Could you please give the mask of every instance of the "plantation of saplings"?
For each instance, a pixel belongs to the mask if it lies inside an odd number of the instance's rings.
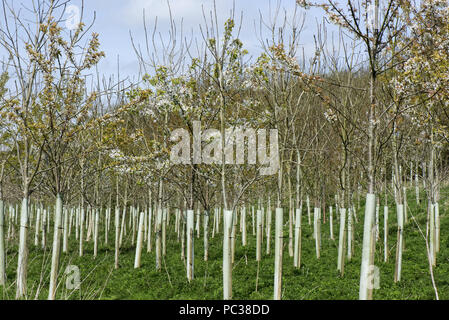
[[[159,32],[153,16],[144,13],[142,24],[145,36],[142,43],[130,32],[130,49],[139,65],[137,80],[103,75],[99,66],[109,53],[103,51],[96,23],[71,1],[37,0],[24,11],[10,0],[0,1],[0,177],[0,299],[96,300],[100,299],[197,300],[294,300],[449,299],[449,106],[449,0],[393,0],[375,1],[351,0],[341,5],[328,0],[293,1],[295,10],[277,10],[269,20],[261,16],[257,34],[261,52],[249,52],[240,36],[244,15],[232,10],[222,22],[215,6],[207,13],[198,12],[201,35],[190,41],[171,15],[166,39]],[[314,49],[309,58],[304,51],[303,25],[306,17],[319,9],[324,18],[312,36]],[[63,18],[68,7],[81,11],[76,24]]]
[[[67,253],[62,253],[60,263],[61,269],[56,299],[222,299],[223,230],[221,221],[214,234],[212,222],[208,234],[208,256],[205,262],[203,215],[200,215],[200,237],[194,229],[194,278],[189,282],[186,275],[186,257],[181,254],[183,245],[181,235],[184,222],[178,219],[180,214],[176,208],[169,208],[165,228],[165,253],[162,257],[162,267],[159,272],[155,267],[156,256],[153,223],[149,237],[143,236],[143,246],[139,268],[135,268],[136,246],[138,224],[136,211],[131,206],[125,223],[126,229],[119,255],[119,267],[115,270],[113,218],[110,227],[107,245],[105,239],[107,221],[103,218],[99,220],[97,257],[94,256],[94,223],[95,212],[87,213],[83,256],[79,256],[79,242],[76,238],[75,212],[72,216],[72,224]],[[343,276],[337,269],[339,218],[334,212],[333,220],[334,239],[331,239],[329,210],[325,222],[321,221],[321,238],[320,259],[316,258],[315,241],[313,237],[313,211],[311,215],[311,225],[307,221],[307,208],[303,208],[301,264],[300,268],[293,267],[293,260],[288,254],[288,224],[284,228],[284,249],[282,277],[283,282],[282,299],[358,299],[358,293],[363,229],[360,223],[354,223],[354,254],[348,259],[347,244],[344,252],[345,260]],[[405,236],[401,280],[395,283],[394,278],[397,231],[394,212],[389,212],[387,262],[384,261],[384,205],[380,207],[379,237],[376,243],[375,264],[379,269],[379,289],[373,291],[373,299],[434,299],[435,295],[429,273],[429,267],[425,247],[425,239],[417,225],[426,226],[425,203],[416,204],[413,192],[409,192],[408,220],[404,228]],[[270,233],[270,250],[267,255],[266,219],[262,235],[260,262],[256,261],[257,225],[252,223],[252,215],[248,214],[246,225],[247,231],[246,246],[242,244],[243,238],[240,229],[240,209],[236,230],[232,281],[233,299],[273,299],[274,249],[274,231]],[[46,299],[48,295],[48,280],[50,272],[51,245],[42,246],[43,233],[39,231],[38,246],[34,246],[34,227],[29,237],[30,245],[28,271],[28,298]],[[440,299],[449,299],[448,269],[449,265],[449,237],[442,233],[436,266],[433,271]],[[16,272],[13,253],[17,251],[17,226],[13,222],[10,229],[12,233],[7,248],[8,257],[7,278],[13,280]],[[68,265],[80,266],[80,290],[66,289],[67,276],[72,276],[73,270],[65,272]],[[9,286],[2,287],[2,299],[14,299],[15,289],[12,280]],[[441,209],[440,228],[444,230],[449,227],[449,222],[445,215],[447,209]],[[356,208],[358,222],[363,214],[364,204],[360,200],[360,207]],[[248,204],[247,213],[258,208]],[[443,188],[442,195],[448,194],[449,188]],[[442,202],[441,207],[447,208],[448,202]],[[264,202],[265,218],[268,209]],[[148,240],[150,238],[150,251],[148,252]],[[390,196],[389,205],[394,201]],[[46,241],[51,244],[51,236]],[[133,229],[135,234],[133,243]]]

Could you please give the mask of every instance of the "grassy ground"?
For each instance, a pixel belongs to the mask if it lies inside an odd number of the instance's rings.
[[[155,253],[146,253],[146,243],[142,251],[142,265],[140,269],[133,269],[135,251],[128,236],[120,252],[120,269],[114,270],[113,232],[110,233],[109,245],[104,247],[104,232],[100,232],[101,243],[97,258],[93,260],[93,241],[86,242],[84,256],[79,258],[77,243],[73,236],[70,245],[70,253],[62,255],[58,299],[222,299],[222,233],[210,239],[209,261],[203,261],[203,238],[195,239],[195,278],[190,284],[187,280],[185,266],[181,258],[181,247],[174,232],[174,216],[167,231],[167,252],[161,272],[155,271]],[[344,277],[340,276],[337,270],[338,223],[334,216],[334,228],[335,242],[329,238],[329,221],[322,225],[322,244],[320,260],[315,257],[315,243],[312,237],[313,225],[308,226],[307,213],[303,213],[303,234],[301,268],[296,270],[288,253],[288,224],[284,229],[283,288],[282,299],[358,299],[363,219],[363,205],[358,209],[355,239],[355,252],[351,261],[346,260]],[[431,280],[424,239],[418,228],[425,234],[426,223],[425,204],[416,205],[414,195],[412,191],[408,196],[409,209],[408,214],[409,220],[405,230],[405,247],[401,282],[393,282],[396,245],[396,214],[390,198],[389,247],[390,251],[389,262],[383,263],[383,204],[380,209],[380,220],[381,229],[379,241],[376,246],[375,265],[380,269],[380,288],[374,291],[374,299],[435,299],[435,294]],[[264,238],[262,260],[259,265],[255,260],[255,239],[249,218],[248,229],[248,243],[246,247],[241,246],[241,237],[238,233],[233,271],[233,299],[272,299],[273,293],[274,258],[274,243],[272,239],[270,256],[265,254],[266,243]],[[28,283],[28,299],[47,299],[51,254],[51,245],[45,250],[33,246],[34,231],[30,237]],[[441,244],[434,273],[440,299],[449,299],[449,233],[449,220],[446,214],[449,203],[443,200],[449,189],[441,191],[440,211],[441,219]],[[15,292],[15,270],[17,262],[17,235],[7,243],[7,286],[0,289],[0,297],[13,300]],[[76,265],[81,270],[81,290],[67,290],[64,272],[67,265]]]

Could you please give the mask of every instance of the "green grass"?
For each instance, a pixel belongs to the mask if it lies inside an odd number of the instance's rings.
[[[142,264],[140,269],[133,269],[135,250],[128,235],[120,253],[120,268],[114,271],[113,229],[110,234],[109,245],[104,247],[104,230],[100,231],[100,245],[97,259],[93,259],[93,241],[86,242],[84,256],[78,257],[78,246],[73,229],[69,254],[62,254],[57,299],[222,299],[222,233],[210,239],[209,261],[203,261],[203,238],[195,239],[195,278],[191,283],[187,282],[185,265],[181,258],[181,245],[174,232],[174,219],[172,215],[167,234],[167,253],[160,272],[155,271],[155,252],[147,253],[145,243],[142,252]],[[295,269],[288,253],[288,226],[286,217],[284,233],[283,280],[282,299],[358,299],[363,219],[363,205],[357,211],[358,223],[355,227],[355,252],[351,261],[346,260],[344,276],[340,276],[337,270],[338,223],[334,216],[334,241],[329,239],[329,223],[322,224],[322,244],[320,260],[315,257],[315,243],[312,237],[312,226],[308,226],[307,213],[303,212],[302,256],[300,269]],[[435,294],[432,286],[424,240],[416,224],[420,226],[425,235],[425,202],[417,207],[413,193],[408,194],[409,220],[404,232],[405,244],[401,282],[393,282],[396,238],[396,214],[390,198],[389,242],[390,254],[388,263],[383,263],[383,203],[380,209],[380,237],[376,247],[375,265],[380,269],[380,289],[374,290],[373,299],[435,299]],[[248,242],[246,247],[241,246],[241,236],[238,232],[233,273],[233,299],[273,299],[274,251],[274,242],[272,237],[270,255],[265,254],[266,243],[264,238],[262,260],[259,265],[255,260],[255,238],[252,234],[251,220],[248,216]],[[51,252],[51,245],[44,251],[33,246],[34,230],[29,239],[28,299],[47,299]],[[448,202],[443,199],[440,203],[441,229],[441,244],[434,273],[440,299],[449,299],[449,233],[449,220],[446,214]],[[17,231],[15,237],[7,242],[7,286],[0,289],[0,297],[13,300],[15,293],[15,270],[17,262]],[[81,273],[81,290],[69,290],[65,288],[65,269],[68,264],[79,266]],[[259,270],[258,284],[256,289],[256,278],[258,266]],[[416,223],[412,220],[412,215],[416,217]],[[442,195],[449,190],[444,189]]]

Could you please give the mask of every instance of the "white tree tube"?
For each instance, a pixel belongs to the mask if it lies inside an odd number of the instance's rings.
[[[293,263],[295,268],[300,268],[301,260],[301,232],[302,234],[301,225],[301,214],[302,208],[297,208],[296,210],[295,223],[295,232],[294,253],[294,263]]]
[[[397,282],[401,280],[402,259],[403,239],[404,214],[403,210],[404,208],[403,204],[398,204],[397,207],[398,232],[398,233],[396,257],[395,276],[394,281]]]
[[[440,222],[439,209],[439,205],[437,201],[435,204],[434,210],[435,214],[435,252],[438,253],[440,248]]]
[[[314,207],[314,233],[316,252],[316,258],[319,259],[320,257],[320,252],[319,229],[318,223],[319,225],[319,208]]]
[[[4,203],[1,198],[0,201],[0,285],[5,285],[6,283],[6,258],[4,242],[4,227],[5,223],[4,214]]]
[[[283,232],[283,208],[276,208],[275,223],[275,259],[274,282],[274,300],[281,300],[282,282],[282,264]]]
[[[75,219],[75,239],[78,240],[79,238],[79,232],[80,214],[80,208],[79,206],[76,210]],[[42,225],[46,224],[45,223],[44,221],[45,219],[46,213],[44,212],[43,211],[42,221]]]
[[[364,224],[363,240],[362,257],[360,278],[359,295],[359,300],[368,300],[370,292],[369,284],[371,280],[369,276],[372,266],[370,266],[371,261],[372,249],[372,238],[373,226],[375,210],[376,202],[376,198],[375,194],[368,193],[366,197]]]
[[[348,215],[348,221],[347,240],[347,257],[349,262],[352,258],[352,232],[353,232],[352,228],[353,224],[352,213],[352,209],[350,208],[349,207],[347,211]]]
[[[95,210],[95,216],[94,233],[94,258],[96,258],[98,250],[98,240],[99,222],[99,213],[100,209],[98,208],[96,209]]]
[[[136,250],[134,266],[134,268],[140,268],[141,262],[141,255],[143,242],[144,230],[143,226],[144,224],[145,216],[144,212],[141,212],[140,215],[139,220],[137,237]]]
[[[42,224],[41,229],[42,233],[41,244],[43,250],[46,246],[46,229],[47,213],[46,209],[43,209],[42,214]],[[78,211],[78,215],[79,217],[79,213]],[[77,240],[79,237],[78,235]]]
[[[329,216],[330,214],[329,221],[330,235],[330,239],[333,240],[334,240],[333,223],[333,207],[331,206],[329,206]]]
[[[214,209],[214,214],[212,228],[212,238],[216,237],[215,236],[216,230],[217,221],[216,223],[217,217],[217,212],[215,207]]]
[[[85,214],[84,207],[81,208],[80,221],[80,228],[79,233],[80,231],[79,238],[79,255],[80,257],[83,256],[83,252],[84,234],[84,220]]]
[[[163,214],[160,202],[158,205],[156,217],[156,270],[161,270],[162,266],[162,228]]]
[[[147,233],[148,231],[147,238],[147,252],[151,252],[152,250],[152,210],[151,205],[148,209],[148,228]]]
[[[135,239],[136,235],[136,228],[137,210],[134,206],[133,208],[132,206],[131,211],[132,214],[130,215],[132,222],[131,228],[132,232],[132,246],[134,246]]]
[[[418,205],[420,201],[419,196],[419,179],[417,171],[415,174],[415,192],[416,202]]]
[[[123,209],[121,225],[120,232],[119,247],[121,247],[123,239],[123,236],[126,235],[126,226],[125,221],[127,209],[126,204],[125,205]]]
[[[36,218],[35,225],[35,232],[34,245],[37,246],[38,246],[39,242],[39,238],[40,222],[41,212],[40,208],[37,208]],[[0,202],[1,208],[3,211],[3,203],[1,199]],[[3,214],[1,211],[0,214]]]
[[[375,218],[375,231],[376,233],[375,235],[376,243],[379,239],[379,216],[380,206],[379,199],[377,199],[376,207]]]
[[[408,222],[408,216],[407,209],[408,211],[407,198],[406,188],[407,187],[403,186],[403,201],[404,209],[403,207],[404,223],[407,224]]]
[[[223,299],[228,300],[232,299],[232,273],[231,256],[230,247],[231,241],[230,243],[232,220],[232,211],[228,210],[224,210],[223,217],[223,226],[224,230],[223,241]]]
[[[388,246],[388,206],[384,206],[384,262],[387,262],[388,260],[388,255],[389,251]]]
[[[68,228],[68,237],[70,237],[71,236],[72,226],[74,222],[74,217],[76,209],[72,208],[71,207],[70,214]]]
[[[120,224],[120,209],[117,204],[115,211],[115,265],[115,269],[118,269],[119,247],[121,245],[119,244]]]
[[[51,263],[50,282],[49,289],[48,300],[54,300],[56,295],[57,282],[57,278],[59,266],[60,242],[62,213],[63,209],[61,196],[58,193],[56,200],[56,205],[54,225],[54,234],[53,239],[52,258]]]
[[[209,215],[208,211],[205,211],[204,215],[203,224],[203,232],[204,254],[204,261],[208,261],[208,245],[209,219]]]
[[[256,240],[256,261],[261,261],[262,241],[262,212],[261,210],[257,210],[257,221]]]
[[[196,221],[195,230],[197,233],[197,238],[200,238],[200,212],[199,203],[198,206],[196,214]]]
[[[252,206],[251,209],[252,225],[252,230],[253,236],[256,236],[256,225],[255,221],[254,206]]]
[[[236,235],[237,223],[237,211],[233,211],[232,225],[231,232],[231,264],[233,264],[234,263],[235,253]]]
[[[108,206],[105,211],[104,224],[104,245],[107,246],[108,242],[108,237],[109,219],[110,209]]]
[[[311,225],[311,217],[310,202],[310,201],[308,194],[306,200],[307,208],[308,220],[308,224]]]
[[[266,254],[268,255],[270,254],[271,240],[271,230],[272,218],[272,214],[270,202],[270,198],[268,201],[268,205],[266,217]]]
[[[246,246],[247,242],[247,233],[246,216],[246,206],[243,206],[242,209],[241,213],[242,229],[242,246]]]
[[[194,276],[194,210],[187,210],[187,278],[189,281],[193,280]]]
[[[216,221],[217,225],[216,232],[218,235],[220,228],[220,223],[221,213],[220,215],[221,208],[216,208],[217,213],[217,217]]]
[[[144,215],[144,225],[143,236],[144,234],[143,242],[146,242],[147,241],[148,231],[148,225],[147,210],[144,209],[143,211]]]
[[[185,211],[183,211],[182,214],[182,218],[180,228],[181,226],[181,260],[184,261],[185,259],[185,242],[186,234],[185,236],[186,226],[186,222],[185,222],[187,215]]]
[[[168,208],[164,208],[162,214],[162,254],[165,258],[166,254],[166,234],[167,222]],[[193,227],[193,224],[192,225]]]
[[[435,266],[436,262],[435,252],[436,254],[435,245],[435,204],[431,202],[430,207],[429,225],[430,237],[430,243],[429,243],[432,265]]]
[[[337,270],[343,273],[344,269],[344,262],[345,256],[344,252],[345,236],[346,213],[346,208],[340,208],[340,221],[339,240],[338,253]]]

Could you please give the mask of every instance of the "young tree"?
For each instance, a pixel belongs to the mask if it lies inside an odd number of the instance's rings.
[[[0,30],[0,45],[9,55],[9,72],[17,84],[15,91],[10,93],[10,98],[13,102],[8,109],[3,111],[8,118],[9,128],[5,129],[12,134],[15,140],[14,153],[19,166],[17,170],[21,176],[22,188],[22,203],[20,217],[20,227],[17,275],[17,283],[16,298],[21,298],[26,295],[27,257],[28,253],[27,246],[27,226],[29,222],[29,202],[30,196],[33,191],[33,181],[39,173],[43,146],[34,143],[33,138],[40,123],[41,117],[41,111],[35,102],[36,96],[36,87],[42,79],[40,75],[40,68],[38,62],[25,51],[33,51],[40,54],[45,41],[45,35],[49,32],[40,27],[60,4],[59,1],[37,1],[33,7],[29,9],[33,18],[33,22],[25,23],[26,18],[12,1],[2,0],[3,24]]]
[[[389,62],[392,57],[386,54],[386,44],[390,43],[390,40],[405,30],[401,25],[397,26],[395,22],[400,11],[403,7],[407,8],[411,5],[409,1],[402,1],[390,0],[384,1],[380,10],[380,0],[349,1],[344,5],[332,0],[315,1],[297,0],[298,5],[305,7],[317,7],[322,8],[332,22],[353,34],[366,48],[368,68],[370,77],[369,96],[369,106],[365,133],[368,140],[367,155],[367,168],[368,186],[365,211],[362,259],[361,268],[359,298],[363,300],[372,298],[372,289],[370,285],[371,277],[370,275],[373,271],[375,225],[374,224],[376,183],[375,179],[378,168],[378,139],[378,124],[383,114],[377,101],[378,76],[389,68]]]
[[[68,35],[68,40],[64,39],[61,28],[51,15],[45,23],[40,24],[40,29],[45,30],[44,43],[40,51],[36,51],[31,47],[26,47],[31,60],[36,61],[44,79],[40,92],[34,102],[42,114],[41,122],[36,125],[36,132],[32,137],[37,145],[42,145],[43,156],[43,168],[48,181],[47,186],[52,195],[56,197],[53,245],[50,281],[49,300],[55,299],[59,259],[64,199],[70,187],[71,169],[77,162],[77,154],[71,152],[77,151],[77,136],[83,131],[87,131],[94,123],[88,118],[92,113],[96,99],[96,93],[92,92],[86,96],[84,73],[96,65],[104,54],[99,49],[98,34],[93,34],[86,47],[79,49],[86,31],[82,22],[74,32]],[[90,144],[90,153],[95,145]]]

